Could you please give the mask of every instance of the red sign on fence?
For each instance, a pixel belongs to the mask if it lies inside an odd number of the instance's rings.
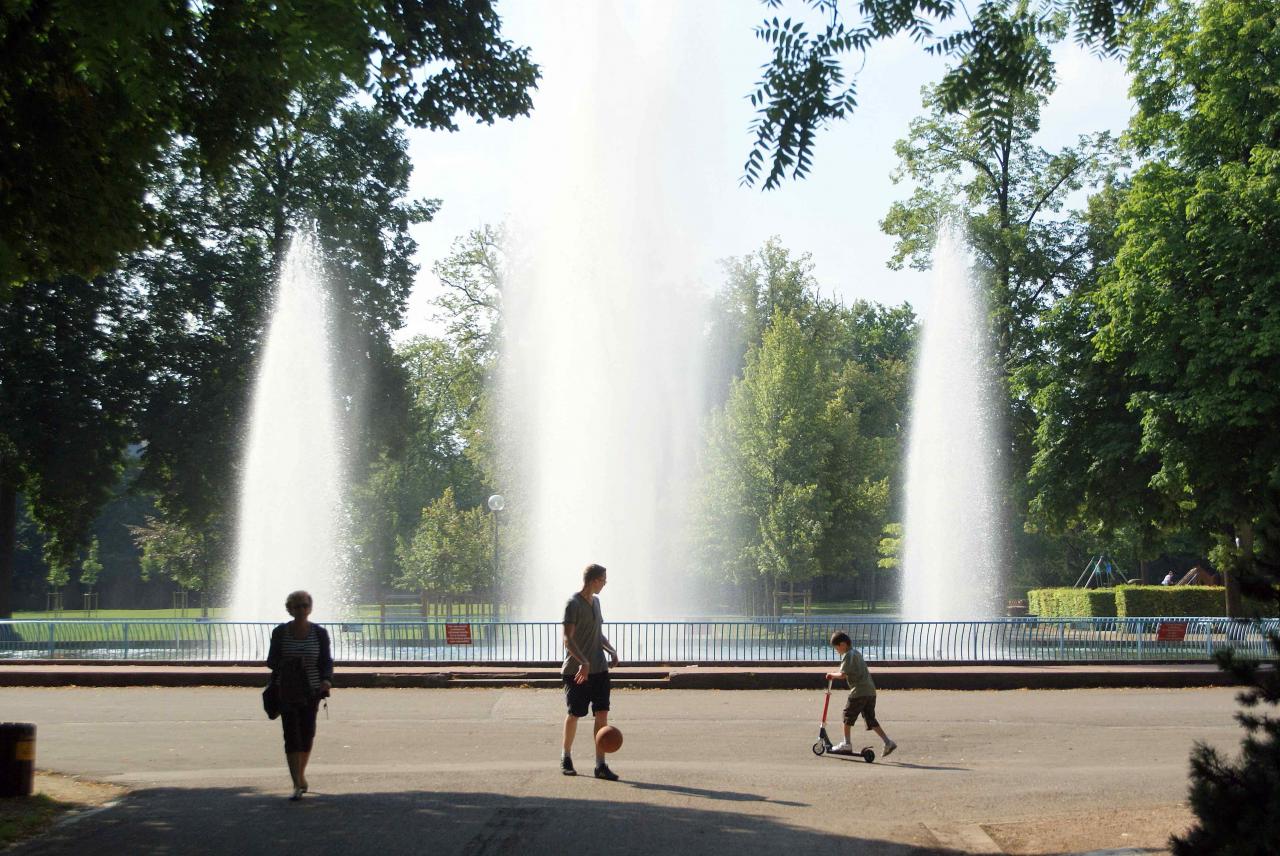
[[[446,643],[449,645],[468,645],[472,644],[471,624],[445,624],[445,629]]]
[[[1187,629],[1187,622],[1160,622],[1157,627],[1156,641],[1174,641],[1179,642],[1184,641]]]

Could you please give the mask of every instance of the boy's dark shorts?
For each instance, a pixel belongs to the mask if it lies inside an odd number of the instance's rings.
[[[860,714],[864,719],[868,731],[880,725],[875,715],[876,695],[855,697],[850,696],[844,709],[843,718],[844,725],[854,726]]]
[[[582,684],[575,683],[572,677],[564,678],[566,703],[569,714],[576,717],[587,716],[589,704],[594,713],[607,712],[610,708],[610,674],[606,671],[589,675],[588,680]]]

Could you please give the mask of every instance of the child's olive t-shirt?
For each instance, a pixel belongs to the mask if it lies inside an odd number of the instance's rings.
[[[874,696],[877,692],[863,657],[857,650],[851,648],[841,656],[840,670],[846,677],[851,688],[850,698],[857,697]]]

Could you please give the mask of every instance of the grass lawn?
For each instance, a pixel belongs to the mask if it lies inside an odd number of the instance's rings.
[[[0,799],[0,849],[4,849],[10,844],[37,834],[52,825],[62,813],[74,807],[73,804],[61,802],[41,793],[37,793],[29,797],[13,797]]]
[[[896,602],[877,601],[876,608],[872,611],[870,602],[863,600],[847,600],[843,601],[834,601],[814,602],[811,607],[811,615],[854,614],[865,614],[890,615],[898,612],[899,607]]]

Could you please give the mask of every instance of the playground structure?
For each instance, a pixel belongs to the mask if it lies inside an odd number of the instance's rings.
[[[1082,573],[1074,585],[1075,588],[1104,588],[1131,583],[1135,583],[1139,581],[1126,579],[1111,557],[1107,554],[1099,554],[1090,559]]]

